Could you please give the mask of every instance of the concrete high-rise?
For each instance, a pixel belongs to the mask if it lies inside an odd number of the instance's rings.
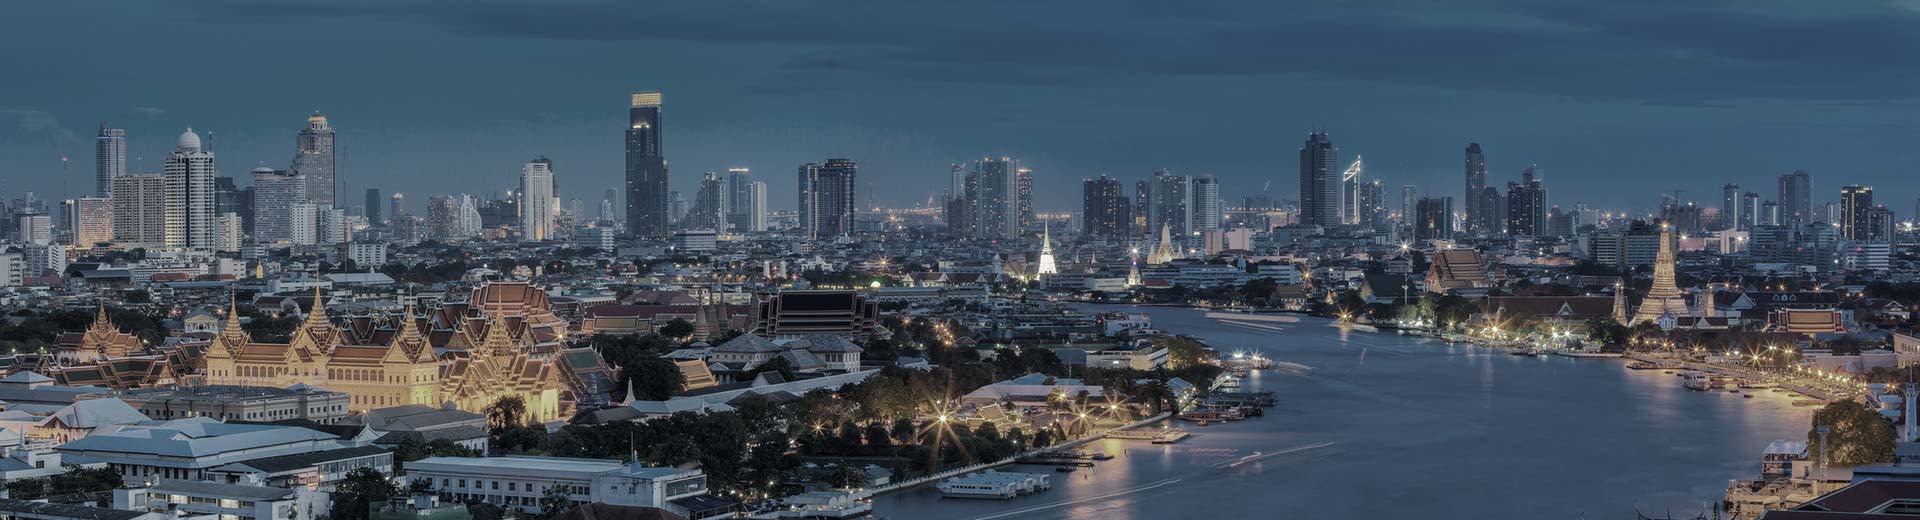
[[[306,191],[309,185],[303,177],[290,172],[261,167],[252,170],[255,214],[253,225],[253,235],[256,242],[267,243],[290,242],[293,237],[294,208],[295,204],[310,203]]]
[[[126,139],[124,130],[111,128],[102,123],[96,138],[96,188],[95,195],[99,197],[110,197],[112,179],[126,175]]]
[[[1524,171],[1521,183],[1509,183],[1507,200],[1508,212],[1506,227],[1507,234],[1517,236],[1542,236],[1546,230],[1547,204],[1547,193],[1541,180],[1537,175],[1536,167],[1529,167]]]
[[[1020,234],[1021,226],[1018,162],[1008,157],[993,158],[989,157],[977,161],[967,183],[967,213],[971,221],[974,238],[993,240],[1017,238]]]
[[[339,206],[335,197],[336,183],[336,168],[335,131],[330,128],[327,118],[323,114],[316,113],[308,117],[307,126],[298,133],[296,153],[289,171],[304,178],[308,184],[307,191],[308,202],[321,206]]]
[[[1873,190],[1872,186],[1854,185],[1842,186],[1840,198],[1840,217],[1838,218],[1841,237],[1847,240],[1868,241],[1874,238],[1874,220]]]
[[[364,202],[365,216],[369,225],[377,225],[383,223],[382,212],[382,204],[384,201],[379,188],[368,188],[365,193]]]
[[[1790,173],[1781,175],[1778,181],[1778,201],[1781,224],[1796,226],[1819,219],[1813,212],[1811,200],[1811,175],[1801,169]]]
[[[122,247],[160,248],[166,245],[166,223],[168,211],[167,178],[162,174],[133,174],[112,178],[111,198],[113,221],[113,242]]]
[[[1465,188],[1463,200],[1467,223],[1466,231],[1470,233],[1484,233],[1492,226],[1488,217],[1490,213],[1482,211],[1481,194],[1485,186],[1486,168],[1485,156],[1479,143],[1469,143],[1465,150],[1464,168]]]
[[[663,237],[671,230],[668,203],[669,182],[667,164],[662,154],[661,126],[662,94],[657,91],[634,92],[630,97],[629,126],[625,133],[625,179],[627,198],[627,229],[630,235],[645,237]]]
[[[1124,185],[1120,180],[1103,175],[1098,178],[1083,180],[1083,198],[1082,215],[1083,231],[1088,235],[1108,238],[1126,236],[1132,232],[1131,201],[1125,194]]]
[[[1360,200],[1362,186],[1365,182],[1362,178],[1364,171],[1364,158],[1357,155],[1355,161],[1348,166],[1342,173],[1340,177],[1340,215],[1343,224],[1356,225],[1361,223],[1361,205]]]
[[[554,182],[554,174],[551,161],[544,156],[524,164],[521,174],[520,230],[522,240],[535,242],[556,239],[555,225],[557,209],[553,192]]]
[[[1299,222],[1309,225],[1332,226],[1340,224],[1340,174],[1337,170],[1338,151],[1326,133],[1312,132],[1300,150],[1300,188],[1299,201],[1300,209]]]
[[[1192,178],[1190,184],[1193,194],[1193,230],[1202,233],[1218,231],[1224,228],[1225,213],[1221,195],[1221,186],[1217,178],[1210,176],[1196,176]]]
[[[761,181],[747,182],[741,198],[733,202],[736,208],[734,225],[737,232],[750,233],[766,232],[767,228],[767,185]]]
[[[826,239],[850,235],[857,210],[857,164],[846,158],[831,158],[822,163],[807,163],[798,169],[798,201],[801,233],[805,239]]]
[[[1150,230],[1165,231],[1176,244],[1175,249],[1183,249],[1185,242],[1195,230],[1194,223],[1194,202],[1192,177],[1176,175],[1166,170],[1158,170],[1151,179],[1149,200],[1151,205],[1148,226]]]
[[[80,248],[91,248],[100,243],[111,243],[114,239],[113,199],[109,197],[82,197],[74,200],[71,221],[71,245]]]
[[[389,220],[397,220],[408,213],[405,209],[405,199],[403,193],[395,193],[389,197],[389,203],[387,216]]]
[[[1752,192],[1744,192],[1741,197],[1737,229],[1746,230],[1762,223],[1760,212],[1761,208],[1759,194]]]
[[[213,153],[202,149],[200,137],[189,128],[179,136],[176,148],[166,159],[163,173],[166,183],[165,228],[165,247],[172,249],[192,249],[211,250],[215,245],[216,234],[214,217],[215,203],[214,197],[215,157]]]
[[[1033,181],[1032,170],[1028,168],[1017,168],[1016,173],[1017,204],[1019,217],[1019,233],[1023,234],[1025,230],[1030,228],[1035,221],[1035,216],[1033,204]]]

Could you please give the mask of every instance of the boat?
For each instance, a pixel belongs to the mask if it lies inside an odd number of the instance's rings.
[[[1105,453],[1097,453],[1090,456],[1089,459],[1099,461],[1110,460],[1114,458],[1112,455]]]
[[[1019,495],[1033,493],[1050,489],[1049,474],[1031,473],[1003,472],[992,470],[987,470],[982,472],[961,476],[951,477],[941,481],[936,487],[945,497],[960,498],[981,498],[1007,500]]]
[[[1063,466],[1061,467],[1056,467],[1054,471],[1061,473],[1071,473],[1077,470],[1076,468]]]
[[[1703,391],[1710,390],[1713,385],[1712,378],[1706,374],[1698,372],[1688,372],[1683,375],[1683,386],[1690,390]]]
[[[1767,381],[1741,380],[1738,385],[1740,388],[1747,389],[1756,389],[1771,388],[1775,391],[1779,391],[1775,383]]]
[[[1743,397],[1746,398],[1750,399],[1754,397],[1754,395],[1750,393],[1748,394],[1743,394]]]
[[[1651,370],[1655,369],[1664,370],[1671,370],[1684,368],[1682,364],[1671,362],[1661,361],[1657,362],[1653,361],[1635,361],[1628,364],[1627,368],[1635,370]]]
[[[1516,348],[1509,351],[1509,355],[1529,357],[1537,357],[1541,354],[1537,349],[1531,348]]]
[[[1171,444],[1176,443],[1187,438],[1191,434],[1183,429],[1174,428],[1165,431],[1153,438],[1151,442],[1155,444]]]
[[[1813,400],[1796,400],[1792,402],[1792,405],[1798,407],[1817,406],[1823,404],[1819,401]]]
[[[1584,358],[1619,358],[1624,356],[1624,353],[1614,352],[1603,352],[1596,348],[1589,348],[1575,350],[1571,349],[1554,351],[1554,353],[1565,357]]]

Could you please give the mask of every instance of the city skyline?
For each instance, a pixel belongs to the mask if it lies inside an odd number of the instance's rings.
[[[393,61],[458,47],[447,62],[366,85],[342,81],[374,66],[346,59],[361,43],[333,42],[326,49],[279,34],[286,27],[264,22],[221,37],[199,30],[170,32],[170,41],[218,63],[247,62],[251,51],[216,44],[244,35],[312,57],[300,70],[268,65],[265,74],[323,71],[313,84],[259,90],[246,81],[218,81],[242,68],[214,65],[207,83],[189,90],[147,79],[133,60],[156,50],[114,44],[126,54],[85,70],[62,68],[41,53],[23,53],[22,66],[46,65],[83,85],[58,91],[22,84],[0,111],[0,167],[10,184],[51,199],[85,195],[84,168],[58,178],[60,155],[85,165],[98,124],[127,130],[127,171],[156,171],[169,137],[188,125],[218,132],[228,177],[256,165],[283,167],[295,117],[323,111],[340,133],[340,189],[425,193],[455,178],[500,191],[513,187],[522,158],[544,154],[571,165],[579,195],[622,184],[614,107],[630,91],[674,91],[673,134],[666,137],[672,190],[693,194],[703,171],[742,167],[781,172],[821,157],[851,157],[873,173],[868,196],[886,206],[910,206],[938,196],[947,165],[969,157],[1009,155],[1036,169],[1037,190],[1066,190],[1098,174],[1138,180],[1163,167],[1181,175],[1213,175],[1230,191],[1291,184],[1291,172],[1274,146],[1320,127],[1348,154],[1367,156],[1369,176],[1460,201],[1457,154],[1468,141],[1485,146],[1490,186],[1516,179],[1525,166],[1539,163],[1551,184],[1595,206],[1651,212],[1657,203],[1619,180],[1646,183],[1713,207],[1720,185],[1765,186],[1770,178],[1801,168],[1815,175],[1814,200],[1835,201],[1843,184],[1875,185],[1892,208],[1916,194],[1895,182],[1908,153],[1896,144],[1907,94],[1882,88],[1808,78],[1736,95],[1715,90],[1727,82],[1685,72],[1682,87],[1661,91],[1624,79],[1583,86],[1545,79],[1506,86],[1419,70],[1391,74],[1304,70],[1295,78],[1269,70],[1241,71],[1233,83],[1199,72],[1125,70],[1102,59],[1094,78],[1123,74],[1141,81],[1109,84],[1046,76],[1045,56],[1012,63],[1007,79],[967,82],[943,73],[920,79],[897,70],[899,58],[876,57],[868,44],[835,40],[813,63],[787,54],[743,61],[735,73],[716,74],[700,60],[668,59],[652,69],[559,83],[500,78],[474,59],[496,49],[515,55],[581,52],[549,68],[585,72],[590,58],[704,49],[728,57],[769,42],[673,42],[621,33],[580,19],[607,9],[582,3],[517,35],[471,29],[423,4],[400,9],[410,15],[386,24],[366,22],[361,8],[342,5],[292,17],[291,25],[340,20],[392,41]],[[97,19],[74,12],[41,13],[49,28],[84,21],[127,30],[124,39],[156,34],[157,19],[203,29],[228,18],[260,23],[275,7],[205,4],[166,10],[141,5]],[[1877,18],[1913,16],[1907,12],[1751,13],[1705,5],[1695,8],[1708,26],[1744,31],[1763,24],[1852,40],[1887,36],[1842,34],[1841,28],[1878,26]],[[1650,19],[1544,9],[1512,14],[1603,28],[1664,28]],[[1124,114],[1108,102],[1169,88],[1143,109],[1169,129],[1117,135]],[[1720,52],[1700,66],[1736,77],[1753,74],[1721,62],[1751,48],[1722,48],[1661,33],[1654,40],[1671,48]],[[833,80],[797,72],[837,53],[870,58],[839,63],[876,81]],[[30,51],[58,43],[96,54],[113,42],[17,41],[45,28],[35,26],[8,37],[11,47]],[[792,178],[769,175],[770,209],[791,209]],[[572,22],[593,30],[579,39],[560,39],[552,28]],[[1393,22],[1432,32],[1459,28],[1437,19]],[[1377,7],[1321,8],[1313,13],[1336,17],[1370,13]],[[1340,50],[1340,57],[1389,59],[1383,49]],[[1498,23],[1499,29],[1554,42],[1562,37]],[[1660,47],[1642,41],[1622,52],[1652,57]],[[1808,141],[1830,150],[1816,158],[1797,154]],[[1069,201],[1041,200],[1041,211],[1072,210]],[[89,84],[107,74],[121,79],[112,90]],[[1755,56],[1789,64],[1809,59],[1794,55]],[[1034,21],[1049,30],[1069,30],[1055,18]],[[1298,96],[1252,95],[1272,87]],[[1531,53],[1516,52],[1488,60],[1526,59]],[[761,6],[742,16],[762,16],[774,8]],[[663,17],[702,17],[669,9]],[[490,110],[464,110],[484,98]],[[1275,198],[1294,198],[1293,189],[1278,189]]]

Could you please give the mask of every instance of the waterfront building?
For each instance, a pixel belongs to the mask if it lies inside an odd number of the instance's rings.
[[[626,223],[629,234],[642,237],[664,237],[669,231],[668,193],[669,188],[667,163],[662,153],[661,128],[662,96],[660,91],[640,91],[630,95],[629,126],[625,131],[625,180],[627,196]]]
[[[661,508],[689,518],[703,518],[694,512],[711,513],[712,509],[731,510],[737,503],[707,496],[706,476],[700,470],[665,467],[648,467],[638,462],[628,463],[612,460],[526,456],[500,457],[432,457],[407,463],[408,478],[427,482],[433,492],[450,495],[460,500],[484,502],[526,513],[536,513],[548,507],[566,509],[576,504],[592,503]],[[568,504],[553,507],[542,502],[554,494],[565,496]]]
[[[1441,294],[1449,294],[1472,298],[1485,296],[1494,285],[1487,271],[1485,260],[1477,250],[1469,249],[1450,249],[1437,251],[1431,255],[1429,269],[1426,277],[1425,286],[1426,291]]]
[[[551,161],[544,156],[524,164],[521,174],[520,232],[523,241],[538,242],[550,240],[555,238],[557,211],[554,194],[554,174]]]
[[[857,210],[856,186],[857,164],[847,158],[831,158],[822,163],[806,163],[798,169],[798,206],[801,232],[803,237],[809,240],[828,239],[846,236],[851,233]]]
[[[1299,200],[1301,225],[1333,226],[1341,223],[1339,174],[1335,172],[1337,161],[1337,149],[1326,133],[1312,132],[1300,150],[1300,183]]]
[[[1654,265],[1653,283],[1637,310],[1629,325],[1653,322],[1666,318],[1677,318],[1690,315],[1687,300],[1675,284],[1675,271],[1676,255],[1673,231],[1670,225],[1663,223],[1661,229],[1660,246]]]
[[[340,203],[335,199],[336,175],[335,131],[331,129],[325,116],[317,112],[307,118],[307,126],[298,133],[296,151],[289,172],[303,178],[307,184],[305,192],[307,202],[320,206],[336,207]]]

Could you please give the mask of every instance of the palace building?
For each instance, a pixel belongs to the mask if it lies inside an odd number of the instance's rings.
[[[97,309],[95,318],[85,331],[65,334],[58,338],[52,355],[23,358],[9,368],[9,372],[32,370],[52,378],[57,384],[71,386],[97,386],[119,390],[165,386],[192,382],[193,352],[192,347],[180,346],[164,350],[150,350],[138,336],[121,330],[110,321],[103,305]]]
[[[552,356],[534,353],[544,343],[558,343],[549,327],[531,326],[542,318],[525,318],[524,313],[540,314],[523,308],[520,320],[509,317],[517,312],[496,306],[490,314],[479,307],[448,303],[438,310],[439,315],[421,321],[410,304],[394,324],[374,329],[336,326],[327,316],[324,305],[315,305],[287,343],[254,342],[231,318],[205,354],[207,384],[284,387],[307,385],[348,393],[351,412],[404,405],[451,406],[477,413],[504,396],[522,398],[528,419],[541,422],[562,419],[571,414],[571,400],[562,399],[563,386]],[[455,327],[443,329],[434,324],[457,306]],[[475,290],[475,302],[492,294],[488,285]],[[422,321],[435,330],[423,333]]]

